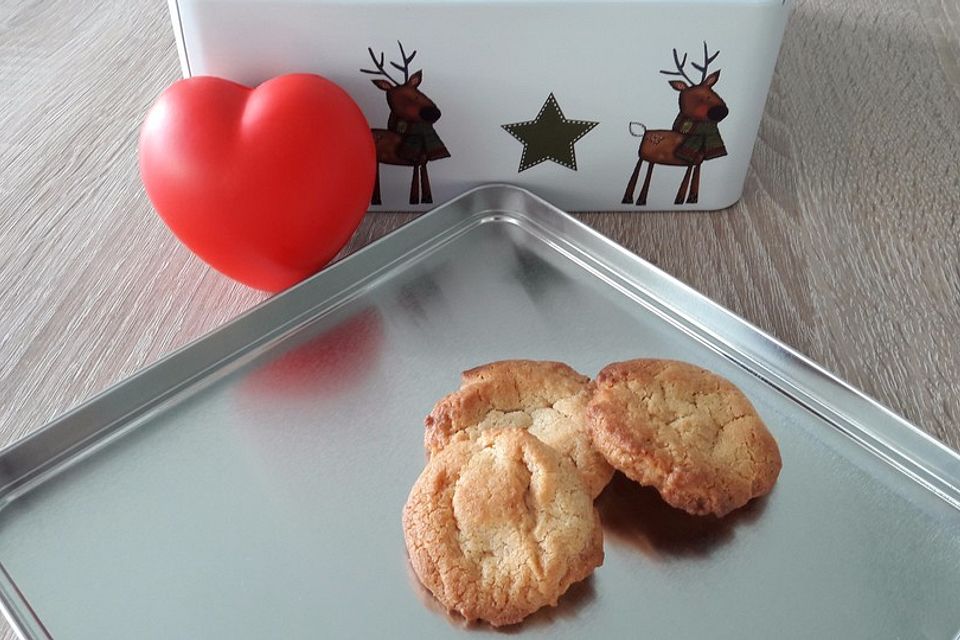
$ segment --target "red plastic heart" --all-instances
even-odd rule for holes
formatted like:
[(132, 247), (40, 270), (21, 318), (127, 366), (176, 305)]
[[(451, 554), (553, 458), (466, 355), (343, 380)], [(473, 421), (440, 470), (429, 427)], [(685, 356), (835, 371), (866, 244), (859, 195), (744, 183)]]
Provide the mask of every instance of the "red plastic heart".
[(158, 213), (179, 239), (207, 263), (228, 276), (257, 289), (277, 292), (317, 272), (337, 254), (356, 230), (368, 206), (376, 171), (375, 147), (365, 117), (349, 95), (329, 80), (312, 74), (292, 74), (274, 78), (253, 89), (215, 77), (196, 77), (175, 83), (160, 96), (146, 116), (140, 135), (140, 169), (146, 191)]

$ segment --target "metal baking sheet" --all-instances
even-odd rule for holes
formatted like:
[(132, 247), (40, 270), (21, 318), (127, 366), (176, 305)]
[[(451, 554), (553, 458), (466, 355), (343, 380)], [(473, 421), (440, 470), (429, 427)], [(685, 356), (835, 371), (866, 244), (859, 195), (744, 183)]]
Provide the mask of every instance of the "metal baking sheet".
[(641, 356), (679, 358), (716, 370), (742, 387), (782, 445), (784, 469), (773, 494), (722, 520), (690, 518), (664, 506), (655, 495), (618, 478), (597, 501), (605, 524), (606, 563), (552, 608), (505, 632), (533, 638), (956, 638), (960, 622), (960, 457), (783, 345), (529, 193), (496, 185), (476, 190), (417, 220), (157, 364), (0, 453), (0, 595), (8, 619), (24, 638), (448, 638), (502, 634), (482, 625), (466, 626), (437, 607), (408, 569), (400, 526), (401, 505), (423, 465), (422, 420), (436, 399), (457, 386), (459, 371), (486, 361), (519, 357), (563, 360), (591, 376), (609, 361)]

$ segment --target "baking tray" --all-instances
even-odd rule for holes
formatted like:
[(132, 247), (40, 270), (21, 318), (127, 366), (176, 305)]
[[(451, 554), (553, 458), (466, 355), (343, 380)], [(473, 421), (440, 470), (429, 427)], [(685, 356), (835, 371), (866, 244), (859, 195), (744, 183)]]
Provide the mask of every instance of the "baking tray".
[[(955, 638), (960, 628), (960, 461), (957, 455), (772, 338), (527, 192), (498, 185), (475, 190), (408, 225), (151, 367), (0, 453), (0, 594), (7, 617), (24, 638), (426, 638), (497, 634), (558, 638), (613, 637), (680, 638)], [(679, 358), (716, 370), (744, 389), (780, 443), (785, 467), (773, 493), (722, 520), (684, 516), (619, 476), (598, 501), (605, 528), (606, 561), (589, 580), (572, 588), (558, 608), (544, 610), (506, 632), (463, 623), (441, 610), (417, 583), (407, 565), (400, 525), (401, 505), (424, 463), (421, 421), (436, 399), (457, 386), (459, 370), (500, 358), (560, 359), (591, 375), (609, 361), (639, 356)]]

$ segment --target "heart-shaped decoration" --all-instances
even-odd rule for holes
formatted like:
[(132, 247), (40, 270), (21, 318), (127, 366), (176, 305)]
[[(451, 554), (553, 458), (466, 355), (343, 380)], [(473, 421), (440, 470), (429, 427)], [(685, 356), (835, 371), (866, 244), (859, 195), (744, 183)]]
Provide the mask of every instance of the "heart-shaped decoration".
[(362, 112), (346, 92), (328, 80), (313, 74), (293, 74), (276, 77), (253, 89), (215, 77), (196, 77), (176, 82), (159, 97), (146, 116), (140, 135), (140, 171), (148, 196), (163, 220), (184, 244), (215, 269), (251, 287), (277, 292), (317, 272), (339, 252), (359, 225), (370, 200), (376, 172), (376, 153), (370, 129)]

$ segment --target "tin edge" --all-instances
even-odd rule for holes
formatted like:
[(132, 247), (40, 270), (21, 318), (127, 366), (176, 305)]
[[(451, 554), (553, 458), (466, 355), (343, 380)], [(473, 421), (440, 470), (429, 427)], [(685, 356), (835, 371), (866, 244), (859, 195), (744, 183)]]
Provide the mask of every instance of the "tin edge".
[[(260, 303), (229, 322), (194, 340), (127, 378), (111, 386), (37, 430), (0, 450), (0, 512), (10, 503), (52, 475), (98, 450), (184, 394), (193, 392), (214, 370), (226, 373), (305, 324), (319, 319), (347, 303), (414, 255), (421, 256), (425, 245), (435, 251), (485, 221), (492, 206), (503, 200), (522, 198), (520, 189), (503, 185), (473, 189), (373, 242), (304, 281)], [(120, 388), (138, 390), (137, 397), (119, 410), (106, 406)], [(155, 380), (170, 371), (189, 372), (174, 384), (158, 384)], [(53, 450), (50, 441), (69, 427), (74, 435), (68, 443)], [(190, 367), (187, 361), (195, 352), (205, 348), (211, 351), (199, 364)], [(398, 256), (393, 247), (395, 235), (402, 234), (407, 239)], [(18, 455), (38, 462), (16, 466), (10, 462)], [(77, 424), (101, 424), (83, 433), (78, 433)], [(373, 269), (354, 266), (365, 259), (376, 263)], [(326, 288), (334, 290), (330, 295), (315, 295)], [(242, 338), (252, 333), (258, 336), (251, 341)], [(292, 315), (278, 310), (296, 308)], [(325, 307), (323, 315), (316, 315), (316, 309)], [(258, 330), (256, 326), (271, 326), (270, 330)]]
[(192, 77), (192, 73), (190, 65), (188, 52), (186, 46), (186, 40), (183, 25), (182, 16), (179, 5), (179, 0), (168, 0), (168, 5), (173, 27), (181, 68), (182, 75), (186, 78)]
[[(960, 467), (960, 455), (874, 399), (840, 379), (797, 351), (740, 317), (533, 194), (525, 192), (538, 205), (563, 216), (565, 224), (560, 233), (539, 216), (522, 213), (496, 217), (501, 220), (514, 217), (518, 224), (562, 254), (674, 326), (829, 423), (881, 460), (932, 492), (955, 509), (960, 510), (960, 486), (956, 474), (941, 469), (947, 464)], [(670, 288), (677, 289), (710, 312), (718, 314), (725, 322), (734, 324), (756, 342), (774, 347), (772, 353), (756, 354), (742, 344), (746, 340), (731, 340), (720, 337), (721, 331), (689, 316), (703, 315), (666, 302), (654, 291), (641, 285), (627, 273), (609, 262), (598, 259), (564, 237), (572, 230), (566, 226), (572, 226), (626, 258), (634, 268), (641, 268)], [(879, 421), (872, 421), (873, 428), (869, 428), (849, 414), (863, 413), (864, 409), (874, 413), (884, 427), (878, 430)], [(790, 382), (798, 373), (815, 377), (826, 389), (814, 389), (802, 382)], [(890, 430), (896, 435), (908, 435), (916, 441), (911, 443), (892, 442)], [(816, 399), (826, 390), (835, 398), (832, 405)], [(930, 454), (942, 459), (936, 470), (926, 463)], [(928, 452), (918, 451), (920, 447), (929, 448)], [(843, 406), (852, 403), (860, 406)]]
[(16, 635), (23, 640), (53, 640), (52, 636), (40, 620), (38, 616), (15, 583), (4, 565), (0, 562), (0, 612)]

